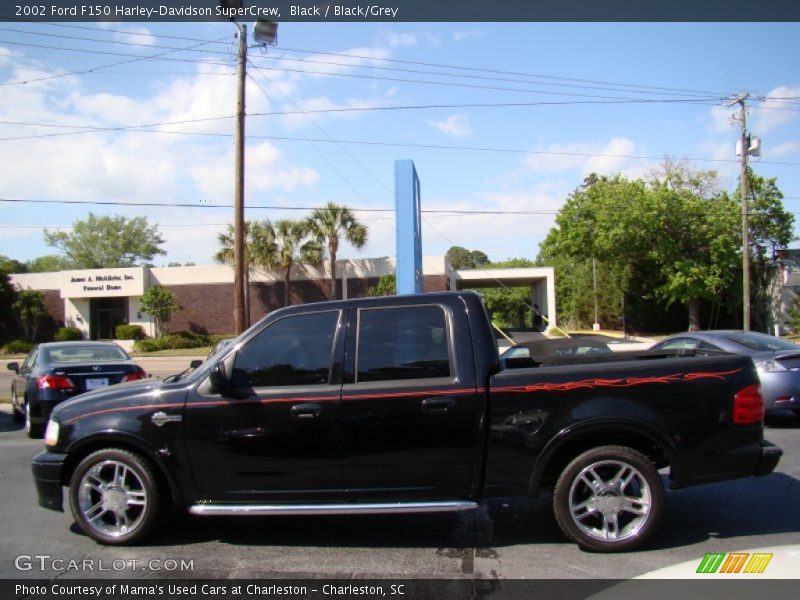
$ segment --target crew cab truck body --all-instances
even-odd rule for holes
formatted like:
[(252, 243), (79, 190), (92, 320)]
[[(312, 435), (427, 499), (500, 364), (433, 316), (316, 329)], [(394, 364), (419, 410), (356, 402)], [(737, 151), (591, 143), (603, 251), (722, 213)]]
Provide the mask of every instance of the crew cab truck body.
[(662, 511), (664, 491), (658, 469), (668, 466), (672, 487), (772, 473), (782, 451), (763, 440), (763, 405), (752, 360), (738, 356), (678, 359), (602, 361), (501, 370), (495, 339), (480, 296), (467, 292), (352, 300), (289, 307), (270, 314), (220, 354), (187, 375), (129, 384), (84, 394), (55, 408), (46, 435), (47, 450), (34, 457), (33, 468), (41, 506), (62, 511), (62, 488), (67, 485), (70, 506), (78, 525), (100, 543), (125, 544), (143, 540), (167, 504), (173, 503), (196, 515), (338, 514), (467, 510), (490, 496), (533, 496), (552, 489), (554, 512), (564, 533), (584, 548), (607, 552), (630, 549), (644, 542), (656, 527)]

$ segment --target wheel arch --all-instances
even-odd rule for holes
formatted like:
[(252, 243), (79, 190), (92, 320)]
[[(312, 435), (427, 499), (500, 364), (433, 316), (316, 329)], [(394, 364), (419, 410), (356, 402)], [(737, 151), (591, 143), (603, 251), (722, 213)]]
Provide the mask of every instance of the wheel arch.
[(674, 442), (662, 433), (646, 424), (624, 420), (587, 423), (564, 429), (547, 444), (534, 465), (529, 483), (529, 495), (536, 498), (542, 489), (550, 489), (562, 471), (573, 459), (582, 453), (595, 447), (613, 445), (629, 447), (640, 452), (653, 462), (656, 469), (668, 466), (674, 468), (678, 463), (678, 452)]
[(158, 482), (168, 491), (173, 503), (178, 504), (183, 503), (184, 495), (170, 471), (165, 465), (162, 458), (154, 448), (136, 437), (116, 432), (107, 432), (94, 435), (78, 441), (67, 449), (67, 457), (61, 472), (62, 485), (68, 486), (76, 468), (85, 457), (99, 450), (116, 448), (129, 451), (141, 456), (153, 466)]

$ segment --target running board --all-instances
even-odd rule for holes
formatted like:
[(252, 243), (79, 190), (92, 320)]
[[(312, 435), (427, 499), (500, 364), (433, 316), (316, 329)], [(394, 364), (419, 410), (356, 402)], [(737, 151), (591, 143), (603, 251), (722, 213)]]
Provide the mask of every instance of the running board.
[(194, 515), (252, 515), (256, 516), (271, 515), (330, 515), (377, 514), (396, 514), (463, 511), (478, 509), (478, 503), (473, 501), (449, 501), (445, 502), (373, 503), (312, 504), (283, 505), (235, 504), (214, 504), (208, 503), (192, 505), (188, 511)]

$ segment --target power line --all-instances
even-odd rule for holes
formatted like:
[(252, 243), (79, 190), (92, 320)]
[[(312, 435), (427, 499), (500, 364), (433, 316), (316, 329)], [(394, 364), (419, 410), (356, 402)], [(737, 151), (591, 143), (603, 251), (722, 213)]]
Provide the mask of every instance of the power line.
[[(635, 89), (594, 85), (546, 82), (524, 80), (505, 77), (496, 77), (484, 74), (478, 75), (447, 73), (439, 71), (431, 71), (393, 67), (386, 67), (374, 65), (356, 65), (338, 62), (302, 59), (283, 56), (266, 55), (260, 58), (267, 60), (279, 60), (297, 62), (316, 65), (323, 65), (397, 72), (454, 77), (505, 82), (585, 89), (593, 89), (607, 91), (615, 91), (642, 94), (675, 94), (675, 92)], [(704, 94), (699, 99), (718, 99), (721, 97)], [(684, 96), (687, 92), (681, 92)]]
[[(663, 160), (665, 156), (620, 154), (534, 150), (480, 146), (458, 146), (438, 144), (423, 144), (361, 140), (299, 137), (249, 134), (247, 139), (259, 139), (277, 141), (291, 141), (362, 145), (382, 147), (414, 148), (419, 149), (482, 152), (540, 156), (562, 156), (592, 158), (621, 158), (635, 160)], [(0, 141), (12, 141), (90, 133), (127, 131), (134, 133), (145, 133), (215, 137), (233, 137), (234, 134), (210, 132), (196, 132), (153, 130), (144, 129), (147, 125), (87, 129), (83, 131), (65, 132), (5, 138), (0, 138)], [(694, 157), (683, 157), (687, 161), (718, 163), (737, 163), (737, 159), (725, 159)], [(760, 160), (758, 164), (767, 164), (785, 166), (800, 166), (800, 162)], [(222, 116), (174, 122), (184, 124), (203, 122), (218, 119), (229, 119), (233, 116)]]
[(444, 64), (419, 61), (386, 58), (340, 53), (291, 48), (277, 45), (277, 49), (290, 52), (332, 56), (398, 63), (440, 68), (448, 68), (456, 70), (460, 70), (537, 78), (565, 81), (625, 87), (631, 87), (665, 91), (702, 94), (717, 97), (729, 97), (731, 92), (712, 92), (696, 90), (622, 83), (587, 79), (583, 79), (508, 71), (489, 68), (471, 67), (460, 65)]
[[(532, 107), (537, 106), (559, 106), (589, 104), (628, 104), (677, 103), (694, 102), (677, 99), (632, 99), (630, 100), (585, 100), (488, 103), (449, 104), (399, 105), (363, 107), (341, 107), (322, 109), (304, 109), (248, 113), (248, 116), (278, 116), (335, 113), (441, 109), (466, 108)], [(234, 118), (230, 117), (212, 117), (187, 120), (112, 127), (93, 126), (89, 125), (82, 126), (6, 121), (0, 121), (5, 124), (26, 126), (61, 127), (73, 129), (84, 129), (81, 131), (0, 138), (0, 141), (11, 141), (98, 132), (134, 131), (149, 127), (196, 123), (224, 118)], [(154, 131), (160, 133), (195, 135), (199, 132), (161, 131)]]
[[(207, 204), (152, 202), (126, 202), (95, 200), (21, 199), (23, 198), (0, 198), (0, 202), (15, 203), (76, 205), (93, 205), (131, 207), (174, 208), (231, 209), (233, 204)], [(560, 213), (561, 209), (522, 210), (482, 209), (422, 209), (421, 213), (432, 216), (446, 217), (485, 216), (489, 215), (502, 216), (527, 216), (556, 215)], [(324, 207), (316, 206), (248, 205), (247, 209), (260, 210), (291, 211), (313, 211)], [(395, 213), (395, 208), (378, 208), (371, 206), (347, 206), (351, 211), (371, 213)], [(29, 228), (64, 228), (68, 226), (16, 225), (18, 226), (0, 226), (0, 229)], [(224, 226), (229, 223), (212, 224), (208, 222), (197, 224), (169, 224), (169, 226), (187, 227)], [(712, 211), (693, 211), (692, 214), (705, 215), (729, 214), (725, 211), (710, 210)], [(770, 212), (751, 211), (747, 214), (756, 217), (773, 217)], [(800, 211), (786, 211), (787, 214), (800, 215)], [(626, 207), (621, 205), (619, 209), (621, 213)]]

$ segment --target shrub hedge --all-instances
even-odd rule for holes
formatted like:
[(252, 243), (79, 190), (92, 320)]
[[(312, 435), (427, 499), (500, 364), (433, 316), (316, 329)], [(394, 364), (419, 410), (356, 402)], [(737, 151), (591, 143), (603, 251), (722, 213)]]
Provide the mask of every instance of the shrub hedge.
[(143, 340), (146, 336), (145, 331), (141, 325), (135, 325), (124, 324), (116, 326), (115, 330), (115, 335), (116, 339), (125, 340)]
[(2, 349), (4, 353), (11, 354), (26, 354), (30, 352), (34, 345), (33, 343), (28, 341), (22, 340), (14, 340), (5, 344)]
[(148, 352), (171, 349), (197, 348), (211, 345), (209, 336), (188, 331), (180, 331), (178, 332), (166, 334), (159, 338), (137, 340), (134, 345), (134, 350), (140, 352)]
[(76, 327), (60, 327), (53, 336), (53, 340), (57, 342), (68, 341), (79, 341), (83, 339), (83, 334), (81, 330)]

